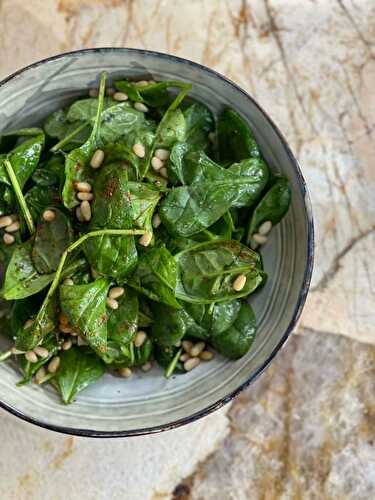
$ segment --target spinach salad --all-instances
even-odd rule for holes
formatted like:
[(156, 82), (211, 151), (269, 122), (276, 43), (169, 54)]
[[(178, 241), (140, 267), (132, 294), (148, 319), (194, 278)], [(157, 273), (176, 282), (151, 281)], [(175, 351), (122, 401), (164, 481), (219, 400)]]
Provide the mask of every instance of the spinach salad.
[(21, 375), (20, 385), (30, 382), (53, 384), (65, 404), (72, 402), (79, 391), (96, 381), (107, 371), (116, 376), (129, 377), (136, 368), (147, 372), (155, 362), (165, 370), (165, 376), (184, 373), (213, 358), (215, 351), (230, 359), (238, 359), (249, 351), (256, 332), (256, 319), (247, 298), (264, 284), (266, 278), (258, 248), (266, 242), (270, 229), (283, 218), (290, 204), (290, 187), (286, 178), (270, 171), (248, 126), (234, 110), (226, 109), (216, 118), (204, 104), (187, 97), (192, 85), (179, 81), (116, 81), (113, 88), (106, 88), (107, 75), (102, 73), (100, 87), (47, 117), (42, 128), (26, 128), (3, 134), (0, 138), (0, 254), (2, 287), (0, 293), (0, 332), (12, 340), (12, 348), (0, 354), (0, 360), (10, 359), (17, 362)]

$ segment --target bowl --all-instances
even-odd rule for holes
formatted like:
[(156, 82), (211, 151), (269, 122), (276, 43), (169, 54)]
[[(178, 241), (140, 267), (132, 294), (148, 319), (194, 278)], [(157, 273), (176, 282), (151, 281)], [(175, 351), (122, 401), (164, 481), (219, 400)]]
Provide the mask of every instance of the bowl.
[[(119, 379), (107, 374), (97, 383), (80, 394), (75, 404), (63, 406), (52, 387), (41, 387), (31, 384), (19, 388), (15, 387), (20, 374), (8, 363), (0, 364), (0, 406), (27, 421), (49, 429), (69, 434), (97, 437), (113, 437), (146, 434), (167, 430), (193, 421), (221, 407), (256, 379), (269, 364), (290, 335), (302, 310), (308, 290), (313, 264), (313, 223), (308, 193), (299, 166), (282, 134), (260, 106), (244, 91), (232, 82), (211, 69), (182, 58), (146, 50), (115, 48), (100, 48), (66, 53), (37, 62), (11, 75), (0, 83), (0, 97), (1, 109), (0, 132), (40, 123), (51, 112), (65, 105), (82, 94), (82, 90), (97, 86), (100, 72), (106, 70), (109, 74), (109, 81), (123, 77), (185, 80), (193, 84), (192, 97), (205, 102), (215, 113), (225, 106), (235, 108), (249, 124), (270, 167), (285, 174), (290, 181), (292, 190), (292, 204), (286, 217), (272, 232), (269, 242), (262, 251), (265, 269), (269, 272), (269, 278), (264, 288), (250, 299), (256, 314), (258, 325), (258, 334), (250, 352), (238, 361), (229, 361), (217, 356), (212, 362), (203, 364), (188, 374), (165, 379), (160, 369), (154, 368), (151, 372), (138, 374), (129, 380)], [(6, 339), (1, 339), (1, 349), (5, 346)]]

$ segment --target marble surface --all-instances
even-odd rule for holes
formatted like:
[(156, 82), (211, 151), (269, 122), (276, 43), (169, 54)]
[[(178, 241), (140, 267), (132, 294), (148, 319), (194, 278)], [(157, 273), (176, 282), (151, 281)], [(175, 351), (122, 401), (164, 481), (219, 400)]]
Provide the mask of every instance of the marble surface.
[[(375, 283), (374, 249), (375, 237), (375, 140), (375, 3), (371, 0), (155, 0), (0, 0), (0, 78), (33, 61), (64, 51), (85, 47), (108, 46), (139, 47), (167, 52), (186, 57), (216, 69), (249, 91), (275, 120), (298, 157), (310, 189), (316, 224), (316, 257), (312, 288), (298, 330), (302, 335), (293, 338), (265, 375), (229, 408), (187, 428), (157, 436), (120, 441), (89, 442), (40, 431), (1, 412), (0, 478), (7, 477), (7, 482), (0, 481), (1, 499), (80, 498), (140, 500), (170, 498), (191, 499), (366, 499), (375, 497), (374, 414), (375, 309), (374, 305)], [(38, 475), (37, 467), (46, 467), (48, 480)], [(217, 447), (215, 454), (203, 461)]]

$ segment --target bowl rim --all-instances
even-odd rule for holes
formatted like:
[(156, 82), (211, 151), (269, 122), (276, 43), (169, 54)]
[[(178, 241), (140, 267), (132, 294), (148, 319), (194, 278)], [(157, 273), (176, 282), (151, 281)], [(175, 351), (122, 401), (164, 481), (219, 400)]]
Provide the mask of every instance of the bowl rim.
[(167, 53), (143, 49), (119, 47), (97, 47), (68, 51), (39, 60), (16, 71), (0, 81), (0, 88), (13, 79), (21, 75), (29, 70), (56, 60), (62, 59), (67, 56), (98, 52), (99, 53), (122, 52), (132, 54), (145, 54), (171, 60), (180, 64), (192, 66), (219, 79), (223, 80), (237, 91), (243, 94), (264, 116), (269, 123), (280, 140), (297, 175), (299, 189), (304, 200), (305, 215), (307, 223), (307, 260), (302, 284), (291, 320), (282, 337), (262, 365), (241, 384), (234, 390), (214, 403), (190, 415), (168, 423), (137, 429), (121, 431), (98, 431), (90, 429), (67, 427), (44, 422), (25, 414), (14, 407), (0, 400), (0, 407), (19, 418), (27, 422), (49, 430), (65, 434), (85, 437), (106, 438), (125, 437), (147, 435), (174, 429), (186, 424), (191, 423), (219, 409), (234, 399), (237, 395), (251, 384), (264, 372), (276, 355), (286, 343), (298, 321), (305, 303), (310, 285), (314, 261), (314, 224), (310, 198), (304, 177), (303, 177), (299, 163), (292, 152), (284, 136), (271, 118), (252, 96), (231, 80), (218, 72), (199, 63)]

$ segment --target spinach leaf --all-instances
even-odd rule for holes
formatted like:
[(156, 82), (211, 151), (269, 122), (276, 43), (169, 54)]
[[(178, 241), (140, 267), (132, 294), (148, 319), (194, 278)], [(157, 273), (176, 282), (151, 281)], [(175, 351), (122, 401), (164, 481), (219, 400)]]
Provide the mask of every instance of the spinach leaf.
[(161, 302), (177, 309), (181, 307), (175, 297), (176, 275), (177, 272), (175, 260), (168, 250), (163, 246), (159, 248), (152, 248), (144, 252), (139, 259), (138, 266), (135, 271), (126, 281), (128, 285), (140, 293), (145, 295), (156, 302)]
[(138, 299), (139, 303), (138, 320), (138, 328), (144, 328), (148, 327), (152, 325), (153, 321), (152, 313), (150, 308), (144, 297), (139, 297)]
[(110, 283), (107, 279), (102, 278), (85, 285), (60, 285), (60, 301), (61, 309), (67, 316), (71, 325), (76, 328), (94, 350), (102, 353), (106, 351), (107, 343), (107, 321), (106, 300)]
[(221, 114), (218, 121), (218, 139), (220, 160), (223, 162), (227, 162), (240, 161), (249, 158), (256, 158), (260, 157), (260, 150), (249, 127), (236, 111), (227, 108)]
[(119, 306), (117, 310), (111, 310), (108, 315), (108, 338), (124, 344), (129, 344), (137, 331), (138, 325), (138, 296), (132, 289), (126, 288), (124, 293), (118, 300)]
[(55, 335), (51, 334), (46, 337), (41, 345), (47, 349), (49, 353), (47, 357), (38, 359), (37, 363), (31, 363), (26, 360), (22, 355), (17, 358), (23, 372), (23, 377), (17, 384), (17, 386), (20, 386), (30, 382), (32, 378), (40, 368), (48, 363), (54, 355), (56, 355), (59, 351), (59, 344)]
[[(236, 241), (220, 241), (215, 240), (191, 247), (175, 255), (177, 267), (176, 297), (184, 301), (206, 303), (226, 301), (245, 296), (253, 292), (262, 282), (265, 274), (260, 270), (260, 260), (259, 255)], [(247, 280), (242, 290), (238, 292), (233, 289), (233, 281), (240, 274), (245, 274)]]
[(88, 349), (75, 347), (73, 346), (70, 350), (62, 352), (60, 357), (61, 361), (59, 369), (56, 375), (57, 386), (63, 402), (67, 404), (71, 403), (77, 394), (89, 385), (97, 381), (105, 372), (104, 364), (93, 352)]
[(91, 130), (91, 126), (88, 124), (82, 128), (82, 121), (68, 121), (66, 111), (60, 109), (51, 114), (47, 119), (43, 127), (47, 136), (61, 140), (70, 136), (69, 142), (64, 146), (64, 150), (69, 150), (80, 146), (88, 140)]
[(171, 101), (171, 97), (168, 91), (168, 88), (184, 88), (186, 84), (178, 81), (164, 81), (152, 83), (146, 86), (140, 87), (134, 82), (124, 80), (115, 82), (115, 88), (122, 92), (125, 92), (132, 101), (141, 102), (146, 104), (151, 107), (163, 107), (168, 105)]
[(46, 187), (55, 186), (62, 186), (64, 181), (64, 164), (63, 159), (59, 156), (51, 156), (48, 160), (43, 162), (37, 167), (32, 176), (32, 181), (38, 185)]
[[(156, 344), (154, 351), (154, 355), (157, 362), (161, 367), (166, 368), (168, 367), (176, 355), (179, 350), (179, 348), (172, 346), (164, 346)], [(185, 373), (185, 370), (181, 361), (178, 361), (172, 373)]]
[(31, 254), (33, 263), (38, 273), (43, 274), (47, 274), (56, 271), (63, 253), (73, 240), (73, 231), (68, 217), (61, 211), (57, 209), (53, 209), (55, 216), (54, 221), (46, 222), (42, 217), (38, 224)]
[[(184, 308), (187, 312), (194, 320), (198, 324), (202, 327), (206, 335), (199, 338), (206, 339), (213, 334), (221, 333), (229, 328), (234, 322), (239, 312), (242, 303), (238, 300), (228, 300), (228, 301), (211, 304), (189, 303), (184, 303)], [(192, 335), (191, 336), (195, 337), (198, 335)]]
[(287, 212), (291, 201), (291, 192), (288, 180), (284, 177), (278, 177), (272, 186), (259, 202), (254, 211), (249, 222), (247, 233), (247, 243), (250, 244), (251, 237), (262, 223), (267, 220), (271, 221), (273, 225), (276, 225), (284, 216)]
[[(35, 268), (32, 260), (31, 253), (33, 241), (31, 240), (17, 246), (14, 250), (6, 271), (4, 283), (1, 292), (1, 296), (7, 300), (16, 300), (24, 298), (37, 293), (45, 288), (54, 278), (54, 273), (44, 274), (39, 274)], [(85, 259), (78, 259), (66, 266), (62, 274), (62, 278), (68, 276), (77, 270), (85, 267), (86, 263)]]
[(269, 176), (269, 171), (265, 162), (259, 158), (250, 158), (242, 161), (229, 167), (228, 171), (234, 174), (238, 177), (248, 177), (249, 182), (241, 190), (241, 192), (236, 200), (231, 206), (235, 208), (248, 207), (254, 204), (261, 194), (267, 183)]
[(145, 342), (139, 347), (135, 347), (134, 350), (134, 361), (133, 365), (136, 366), (141, 366), (148, 362), (151, 358), (153, 353), (153, 344), (149, 338), (147, 338)]
[(20, 144), (28, 137), (33, 137), (38, 136), (41, 132), (41, 128), (25, 128), (5, 133), (0, 136), (0, 153), (7, 153), (12, 150), (15, 146)]
[(122, 103), (111, 107), (103, 111), (100, 126), (98, 138), (98, 145), (102, 147), (110, 143), (114, 142), (121, 137), (133, 133), (141, 127), (145, 120), (144, 113), (138, 111), (131, 107), (126, 103)]
[[(74, 102), (72, 104), (67, 111), (65, 115), (67, 123), (76, 123), (89, 121), (90, 122), (94, 122), (98, 112), (99, 102), (99, 98), (84, 98), (86, 99), (81, 99)], [(103, 97), (103, 111), (120, 104), (116, 101), (110, 97)], [(121, 103), (122, 108), (123, 106), (130, 107), (130, 104), (126, 103)]]
[(61, 199), (59, 191), (57, 187), (50, 186), (47, 190), (45, 186), (40, 185), (36, 185), (31, 188), (25, 195), (25, 200), (30, 211), (32, 218), (35, 220), (39, 218), (44, 210), (48, 207), (56, 207), (61, 205)]
[(186, 123), (185, 118), (183, 112), (179, 109), (174, 110), (170, 110), (167, 115), (166, 113), (166, 118), (160, 123), (160, 127), (158, 128), (156, 140), (157, 146), (170, 148), (173, 144), (177, 142), (181, 142), (185, 140), (186, 132)]
[(187, 143), (191, 144), (197, 149), (206, 149), (209, 143), (208, 138), (208, 133), (214, 129), (214, 119), (212, 114), (207, 107), (200, 103), (194, 103), (187, 108), (184, 112), (186, 127), (185, 139)]
[(234, 323), (228, 329), (219, 331), (214, 331), (211, 338), (213, 347), (221, 354), (226, 357), (232, 359), (237, 359), (245, 355), (250, 348), (255, 337), (256, 329), (256, 322), (254, 313), (250, 305), (243, 301)]

